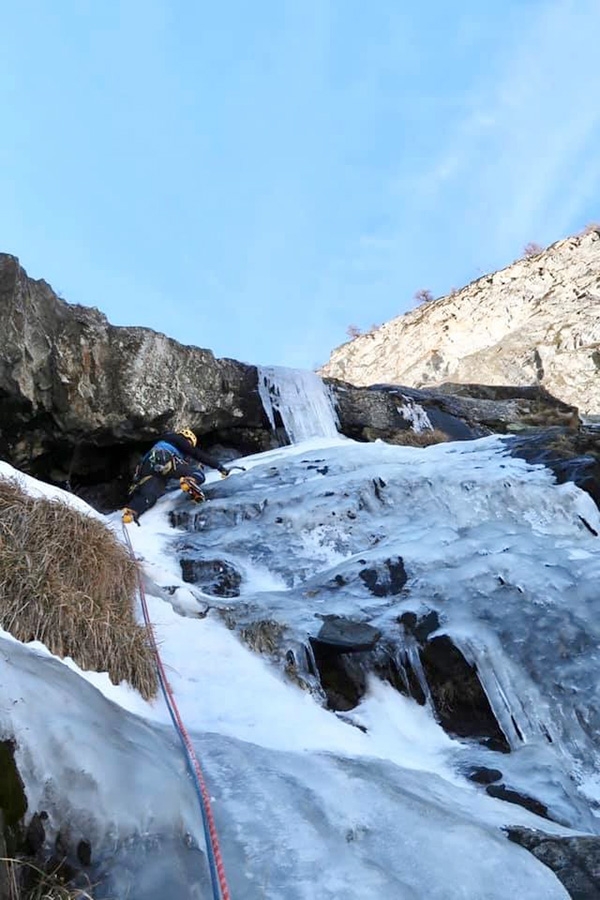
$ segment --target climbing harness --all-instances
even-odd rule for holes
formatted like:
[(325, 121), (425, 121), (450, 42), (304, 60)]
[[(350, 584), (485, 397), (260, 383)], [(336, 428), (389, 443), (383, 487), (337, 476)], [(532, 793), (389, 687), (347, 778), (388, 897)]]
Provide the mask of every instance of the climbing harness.
[[(172, 721), (183, 747), (187, 763), (199, 801), (205, 837), (214, 900), (231, 900), (226, 878), (217, 832), (210, 801), (210, 797), (203, 773), (191, 740), (182, 719), (160, 655), (156, 638), (150, 617), (143, 582), (138, 571), (138, 589), (144, 620), (154, 654), (161, 689)], [(132, 559), (135, 560), (135, 554), (127, 528), (123, 526), (125, 541)]]

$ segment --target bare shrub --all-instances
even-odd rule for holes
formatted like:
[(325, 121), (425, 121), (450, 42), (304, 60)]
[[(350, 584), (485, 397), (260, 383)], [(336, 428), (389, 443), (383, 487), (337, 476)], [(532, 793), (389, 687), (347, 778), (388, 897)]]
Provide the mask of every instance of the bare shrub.
[(528, 259), (538, 255), (543, 252), (543, 247), (535, 242), (528, 242), (523, 249), (523, 257)]
[(591, 222), (586, 225), (582, 233), (585, 235), (596, 233), (600, 235), (600, 223), (596, 222)]
[(434, 296), (430, 290), (426, 289), (418, 289), (414, 295), (414, 299), (417, 303), (421, 304), (428, 303), (434, 300)]
[(362, 333), (361, 329), (358, 326), (350, 324), (346, 329), (346, 333), (350, 339), (354, 339), (360, 336)]
[(134, 620), (133, 603), (137, 581), (137, 564), (112, 533), (98, 519), (81, 514), (61, 501), (28, 497), (15, 481), (0, 479), (0, 626), (23, 642), (39, 640), (53, 653), (61, 657), (71, 657), (82, 669), (107, 671), (113, 683), (128, 682), (146, 698), (156, 695), (157, 683), (153, 655), (146, 630)]

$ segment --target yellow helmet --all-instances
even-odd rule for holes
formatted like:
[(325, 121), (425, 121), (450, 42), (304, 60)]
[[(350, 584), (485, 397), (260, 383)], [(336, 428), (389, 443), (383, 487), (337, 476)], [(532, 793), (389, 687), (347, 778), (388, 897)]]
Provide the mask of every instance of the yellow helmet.
[(185, 428), (178, 431), (179, 434), (186, 438), (192, 445), (195, 448), (197, 444), (197, 438), (195, 433), (189, 428)]

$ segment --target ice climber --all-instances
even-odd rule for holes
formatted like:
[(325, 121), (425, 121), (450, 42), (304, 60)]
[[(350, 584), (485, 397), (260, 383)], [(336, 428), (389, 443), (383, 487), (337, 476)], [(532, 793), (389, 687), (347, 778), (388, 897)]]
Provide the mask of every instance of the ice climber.
[(168, 480), (178, 478), (181, 489), (189, 494), (192, 500), (199, 502), (205, 499), (200, 487), (205, 480), (202, 463), (218, 470), (224, 478), (229, 474), (229, 470), (208, 454), (197, 447), (197, 437), (189, 427), (176, 432), (170, 432), (163, 435), (145, 455), (137, 466), (129, 492), (127, 505), (122, 512), (123, 523), (127, 524), (133, 521), (139, 524), (138, 518), (154, 505), (161, 496), (166, 492)]

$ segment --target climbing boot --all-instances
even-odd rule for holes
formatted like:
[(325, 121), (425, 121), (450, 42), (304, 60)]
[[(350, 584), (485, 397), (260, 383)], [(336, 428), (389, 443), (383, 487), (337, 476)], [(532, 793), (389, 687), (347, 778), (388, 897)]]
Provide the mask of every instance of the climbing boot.
[(206, 498), (204, 494), (193, 477), (189, 476), (182, 476), (180, 479), (180, 484), (181, 490), (187, 493), (192, 501), (197, 502), (203, 502)]
[(123, 524), (129, 524), (134, 521), (140, 527), (139, 516), (133, 509), (129, 508), (124, 508), (122, 512), (122, 520)]

